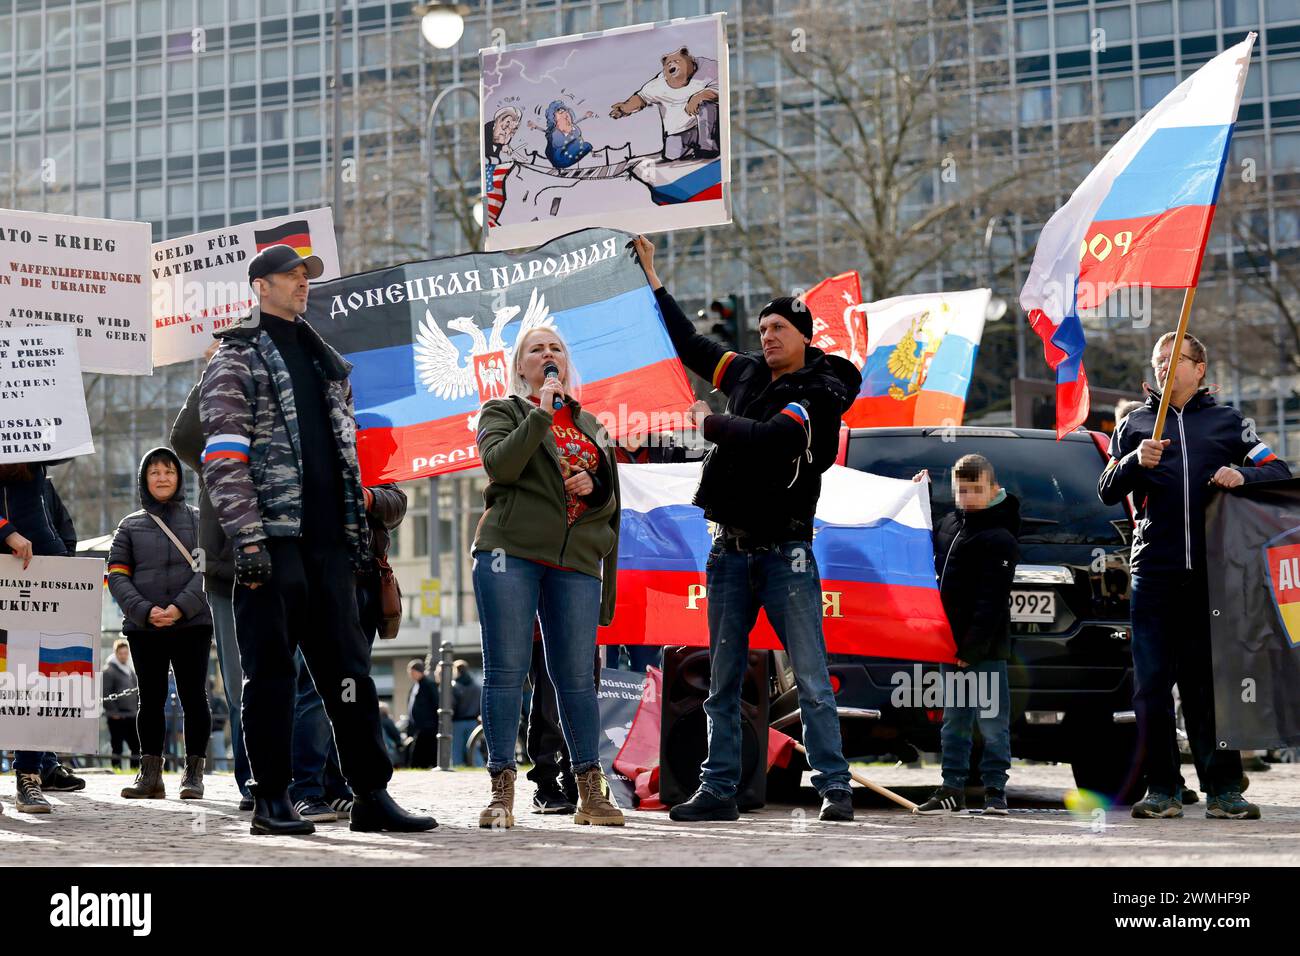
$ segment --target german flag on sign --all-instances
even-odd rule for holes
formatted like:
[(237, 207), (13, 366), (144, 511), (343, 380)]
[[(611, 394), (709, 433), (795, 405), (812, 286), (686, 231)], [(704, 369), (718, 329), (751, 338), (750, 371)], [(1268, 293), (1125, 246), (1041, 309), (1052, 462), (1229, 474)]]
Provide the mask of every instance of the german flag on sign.
[(8, 638), (8, 634), (7, 630), (0, 629), (0, 672), (7, 672), (7, 663), (8, 653), (7, 648)]
[(312, 255), (312, 248), (308, 222), (304, 220), (291, 221), (265, 230), (255, 230), (254, 235), (257, 253), (273, 245), (284, 244), (293, 247), (302, 258)]

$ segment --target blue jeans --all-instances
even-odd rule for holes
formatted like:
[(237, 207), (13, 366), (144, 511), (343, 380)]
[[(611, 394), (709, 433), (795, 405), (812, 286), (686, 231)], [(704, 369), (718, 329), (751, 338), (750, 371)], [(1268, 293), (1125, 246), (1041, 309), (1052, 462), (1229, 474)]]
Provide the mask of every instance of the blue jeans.
[[(704, 706), (708, 727), (708, 755), (702, 767), (701, 788), (722, 799), (734, 798), (740, 781), (742, 734), (740, 691), (748, 665), (749, 637), (760, 609), (764, 609), (794, 669), (800, 707), (803, 740), (813, 772), (812, 783), (821, 795), (831, 790), (851, 790), (850, 771), (842, 751), (838, 713), (830, 681), (822, 628), (822, 588), (810, 543), (791, 540), (774, 549), (751, 553), (728, 551), (715, 542), (707, 561), (708, 620), (710, 636), (710, 693)], [(760, 752), (766, 754), (766, 741), (760, 741)]]
[(32, 773), (39, 773), (43, 774), (59, 764), (56, 755), (50, 752), (14, 751), (13, 772)]
[[(941, 736), (943, 784), (950, 789), (964, 790), (969, 775), (974, 729), (977, 723), (984, 745), (979, 767), (984, 788), (1005, 791), (1011, 759), (1010, 740), (1010, 696), (1006, 661), (985, 661), (963, 668), (948, 664), (941, 665), (940, 672), (944, 680), (944, 706)], [(953, 675), (960, 683), (955, 687), (949, 675)]]
[(229, 732), (231, 737), (236, 781), (241, 796), (246, 797), (252, 796), (246, 782), (252, 777), (241, 728), (241, 707), (243, 676), (235, 630), (232, 598), (228, 595), (212, 592), (206, 592), (213, 619), (213, 627), (219, 666), (221, 670), (224, 690), (229, 710)]
[(621, 652), (624, 646), (628, 652), (628, 670), (633, 673), (644, 675), (648, 666), (662, 667), (662, 647), (645, 645), (614, 645), (605, 648), (606, 666), (612, 669), (619, 669), (621, 661)]
[(492, 774), (516, 766), (515, 753), (523, 701), (523, 686), (530, 669), (535, 619), (540, 619), (546, 669), (557, 691), (562, 730), (575, 773), (581, 773), (599, 765), (600, 723), (592, 664), (595, 656), (602, 581), (591, 575), (554, 568), (521, 558), (475, 551), (472, 572), (481, 629), (484, 670), (482, 718), (489, 751), (488, 768)]

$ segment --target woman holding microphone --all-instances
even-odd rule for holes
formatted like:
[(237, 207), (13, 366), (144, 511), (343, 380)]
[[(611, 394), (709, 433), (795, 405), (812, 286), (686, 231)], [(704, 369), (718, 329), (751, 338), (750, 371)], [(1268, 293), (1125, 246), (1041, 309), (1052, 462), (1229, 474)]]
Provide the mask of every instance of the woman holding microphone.
[(546, 669), (556, 689), (563, 733), (579, 789), (578, 824), (623, 825), (623, 814), (610, 800), (598, 757), (600, 730), (593, 666), (598, 626), (612, 621), (620, 505), (613, 445), (602, 426), (572, 398), (570, 383), (576, 379), (566, 344), (553, 328), (541, 327), (522, 333), (514, 351), (510, 396), (483, 404), (476, 439), (489, 483), (485, 491), (485, 508), (473, 544), (473, 580), (481, 628), (484, 669), (482, 708), (492, 792), (491, 803), (479, 814), (481, 827), (513, 827), (515, 752), (524, 683), (530, 667), (534, 619), (540, 619)]

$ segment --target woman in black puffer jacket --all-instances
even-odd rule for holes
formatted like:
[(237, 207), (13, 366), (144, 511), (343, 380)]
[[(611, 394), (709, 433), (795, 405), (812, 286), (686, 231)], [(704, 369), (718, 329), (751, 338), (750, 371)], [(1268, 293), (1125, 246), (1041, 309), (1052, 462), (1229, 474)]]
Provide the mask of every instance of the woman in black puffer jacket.
[[(204, 760), (212, 725), (207, 693), (207, 678), (212, 638), (212, 617), (203, 592), (202, 563), (195, 555), (198, 547), (198, 511), (185, 502), (181, 463), (174, 452), (162, 446), (145, 454), (139, 470), (139, 488), (143, 508), (124, 517), (115, 532), (110, 551), (108, 573), (109, 588), (124, 614), (123, 631), (128, 639), (139, 682), (141, 703), (136, 721), (142, 753), (140, 771), (134, 784), (121, 792), (125, 798), (164, 798), (162, 775), (169, 668), (175, 675), (177, 691), (185, 717), (186, 766), (180, 792), (181, 799), (202, 799)], [(164, 524), (178, 540), (186, 556), (164, 529)]]

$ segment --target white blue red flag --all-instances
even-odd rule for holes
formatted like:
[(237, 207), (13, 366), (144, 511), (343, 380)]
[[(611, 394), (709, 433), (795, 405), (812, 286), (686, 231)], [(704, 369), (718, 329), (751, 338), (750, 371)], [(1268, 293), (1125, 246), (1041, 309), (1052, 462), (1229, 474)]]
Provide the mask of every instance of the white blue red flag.
[(1029, 276), (1019, 298), (1032, 327), (1043, 341), (1047, 362), (1057, 373), (1057, 435), (1071, 431), (1086, 419), (1090, 407), (1083, 364), (1084, 338), (1079, 312), (1097, 307), (1119, 288), (1136, 284), (1168, 289), (1196, 286), (1256, 34), (1251, 33), (1244, 41), (1223, 52), (1186, 79), (1137, 122), (1108, 152), (1041, 231)]
[[(815, 519), (812, 554), (821, 577), (824, 633), (828, 652), (924, 661), (953, 661), (954, 645), (936, 585), (927, 484), (891, 479), (834, 466), (825, 474)], [(619, 465), (622, 514), (618, 562), (617, 600), (613, 624), (600, 630), (601, 644), (708, 646), (706, 566), (712, 531), (701, 510), (691, 503), (700, 475), (701, 464)], [(764, 612), (751, 635), (751, 648), (781, 648)]]
[(509, 395), (514, 346), (525, 329), (554, 327), (568, 343), (577, 380), (574, 397), (601, 420), (613, 438), (678, 428), (693, 395), (642, 269), (628, 256), (629, 235), (606, 228), (571, 233), (531, 251), (471, 254), (408, 264), (342, 278), (311, 288), (306, 315), (313, 326), (354, 365), (351, 373), (362, 477), (368, 483), (415, 479), (478, 466), (476, 426), (482, 402)]

